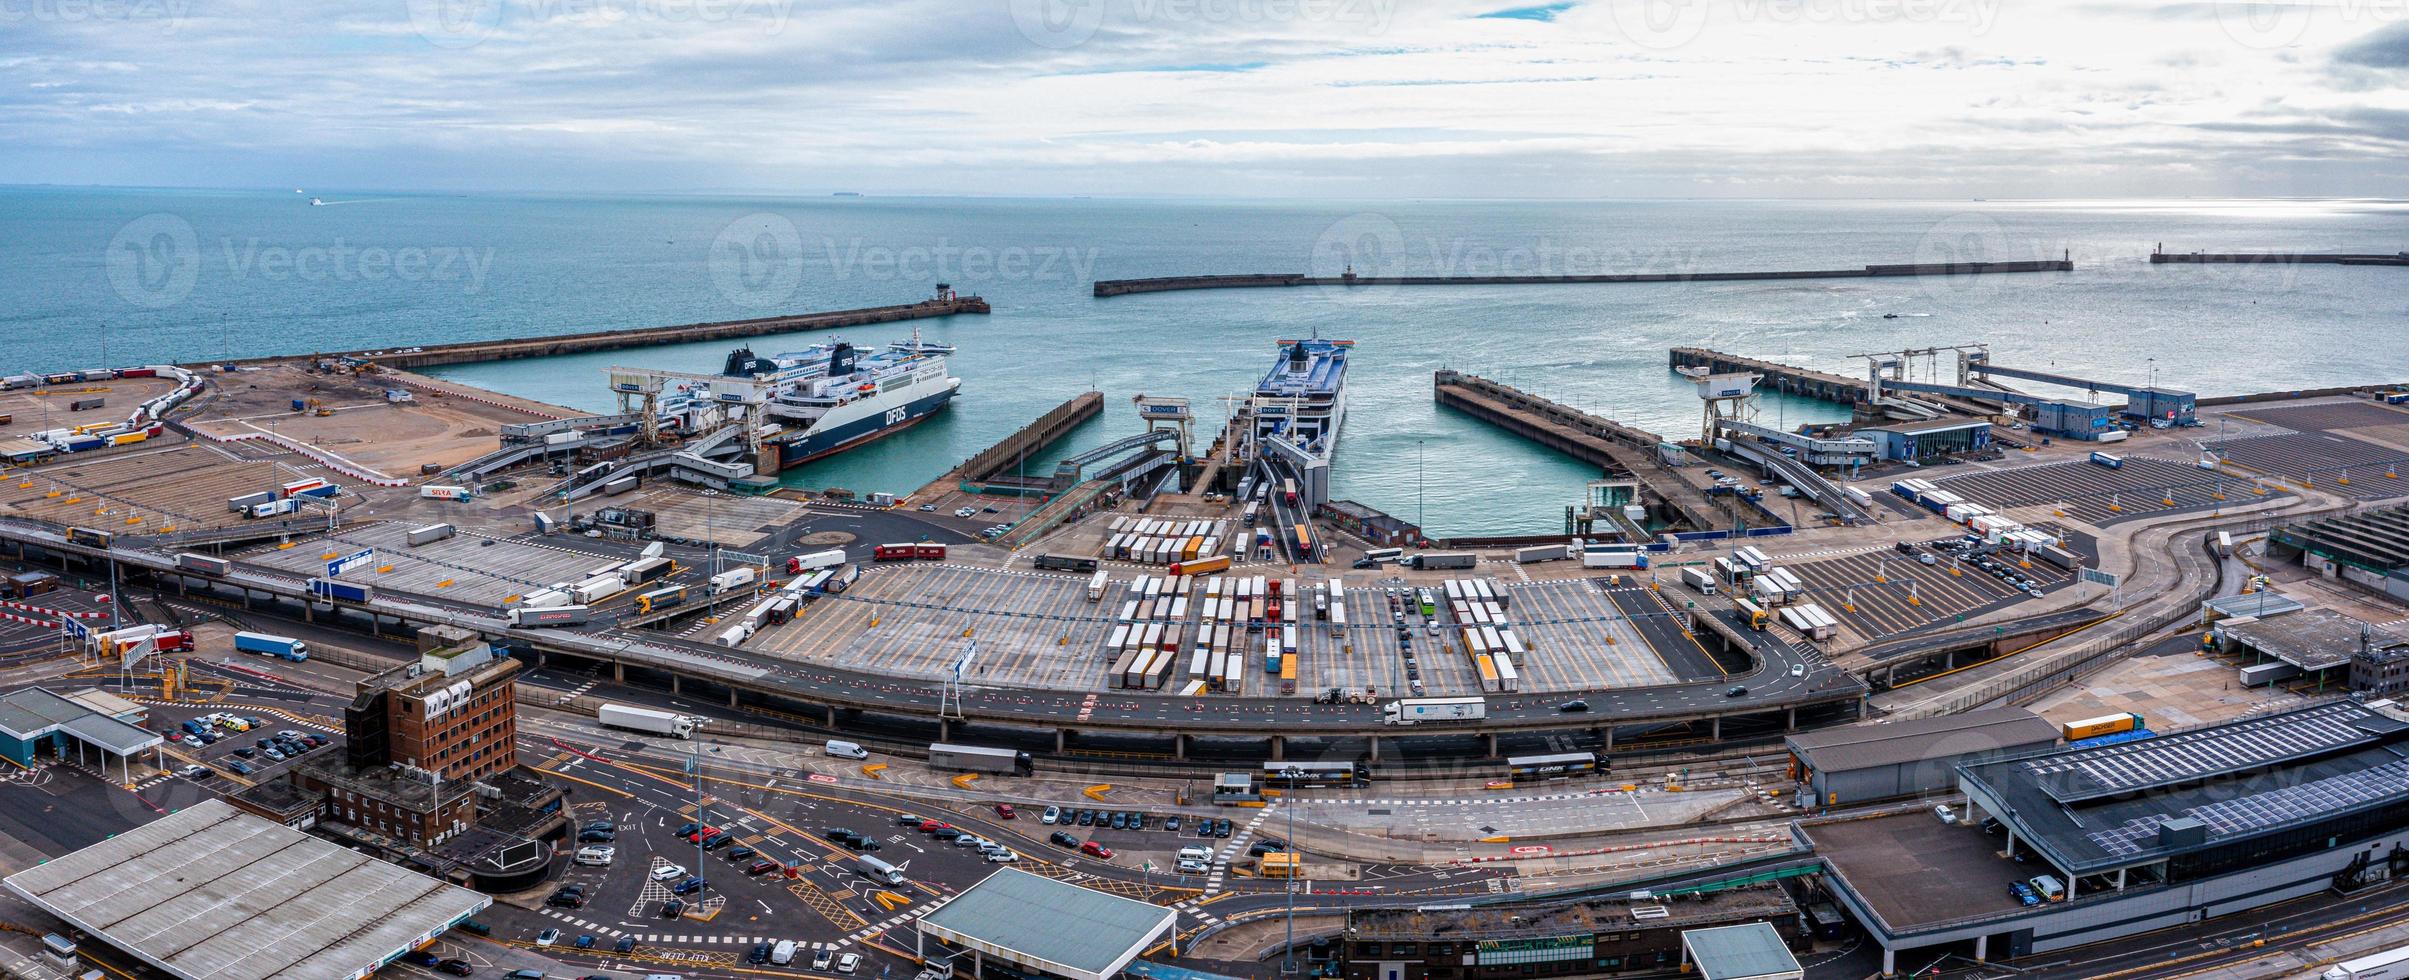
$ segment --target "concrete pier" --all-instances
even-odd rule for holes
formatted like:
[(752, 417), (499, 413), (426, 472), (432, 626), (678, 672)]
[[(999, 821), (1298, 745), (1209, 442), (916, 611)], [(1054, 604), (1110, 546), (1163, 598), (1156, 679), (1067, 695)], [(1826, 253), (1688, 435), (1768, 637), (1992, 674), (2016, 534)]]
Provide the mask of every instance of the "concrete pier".
[(1653, 433), (1579, 411), (1484, 378), (1443, 369), (1434, 373), (1434, 396), (1439, 403), (1456, 408), (1519, 435), (1614, 472), (1629, 474), (1699, 530), (1726, 526), (1733, 518), (1693, 485), (1668, 472), (1656, 459), (1657, 448), (1664, 440)]
[[(1072, 397), (1013, 433), (943, 474), (910, 496), (916, 499), (928, 499), (957, 487), (993, 481), (1014, 473), (1029, 459), (1036, 456), (1075, 427), (1099, 415), (1104, 404), (1100, 392), (1088, 391)], [(1048, 478), (1034, 480), (1033, 489), (1043, 492), (1049, 484)], [(1027, 481), (1009, 480), (1015, 487), (1032, 485)]]
[(415, 369), (439, 365), (505, 360), (698, 341), (729, 340), (767, 335), (990, 312), (989, 304), (977, 296), (931, 299), (912, 304), (739, 320), (438, 345), (374, 354), (356, 351), (352, 354), (392, 368)]
[(1407, 276), (1313, 276), (1287, 273), (1209, 275), (1097, 281), (1093, 287), (1094, 296), (1105, 297), (1136, 293), (1210, 289), (1321, 286), (1464, 285), (1554, 285), (1579, 284), (1704, 282), (1937, 276), (2072, 271), (2071, 260), (2034, 261), (1868, 265), (1858, 269), (1573, 275)]
[(1871, 398), (1867, 381), (1702, 348), (1677, 347), (1671, 349), (1669, 361), (1672, 368), (1704, 367), (1716, 372), (1750, 372), (1763, 376), (1760, 384), (1789, 394), (1849, 405), (1863, 405)]
[(2173, 253), (2156, 250), (2150, 256), (2151, 264), (2315, 264), (2409, 266), (2409, 252), (2386, 253), (2207, 253), (2203, 252)]

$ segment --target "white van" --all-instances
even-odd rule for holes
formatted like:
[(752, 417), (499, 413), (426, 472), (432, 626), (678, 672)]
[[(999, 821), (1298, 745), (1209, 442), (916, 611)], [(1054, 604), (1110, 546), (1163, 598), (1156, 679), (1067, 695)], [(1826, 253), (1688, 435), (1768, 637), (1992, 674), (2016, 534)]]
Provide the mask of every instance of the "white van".
[(780, 940), (775, 945), (770, 955), (770, 962), (779, 965), (787, 965), (792, 962), (798, 948), (797, 944), (791, 940)]
[(825, 754), (831, 757), (859, 760), (867, 760), (871, 754), (863, 747), (850, 741), (829, 740), (824, 747)]
[(2045, 874), (2031, 878), (2027, 883), (2047, 901), (2055, 902), (2064, 900), (2065, 894), (2063, 886), (2054, 876)]

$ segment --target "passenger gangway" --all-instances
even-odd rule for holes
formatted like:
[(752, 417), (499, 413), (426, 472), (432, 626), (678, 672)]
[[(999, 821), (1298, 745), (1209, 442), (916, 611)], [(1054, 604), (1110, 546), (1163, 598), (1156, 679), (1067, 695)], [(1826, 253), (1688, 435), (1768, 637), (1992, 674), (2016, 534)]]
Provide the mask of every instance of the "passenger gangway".
[(1776, 449), (1744, 439), (1729, 440), (1730, 452), (1757, 463), (1810, 499), (1830, 510), (1848, 524), (1855, 525), (1876, 523), (1874, 515), (1866, 508), (1859, 505), (1836, 485), (1808, 466), (1784, 455)]

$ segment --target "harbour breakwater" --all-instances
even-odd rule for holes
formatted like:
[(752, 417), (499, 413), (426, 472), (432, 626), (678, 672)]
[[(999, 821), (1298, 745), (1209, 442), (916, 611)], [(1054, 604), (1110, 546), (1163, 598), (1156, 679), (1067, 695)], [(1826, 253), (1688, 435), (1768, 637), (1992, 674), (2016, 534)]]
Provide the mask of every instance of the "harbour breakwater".
[(2029, 261), (1868, 265), (1859, 269), (1569, 275), (1363, 276), (1351, 272), (1334, 277), (1299, 274), (1239, 274), (1187, 276), (1095, 281), (1093, 295), (1107, 297), (1127, 294), (1210, 289), (1335, 286), (1560, 285), (1567, 284), (1708, 282), (1942, 276), (2073, 271), (2072, 259)]
[(2319, 264), (2397, 266), (2409, 266), (2409, 252), (2385, 253), (2209, 253), (2205, 252), (2169, 253), (2161, 249), (2151, 253), (2150, 260), (2153, 264)]
[(413, 370), (433, 366), (507, 360), (700, 341), (712, 341), (990, 312), (989, 304), (978, 296), (956, 296), (949, 294), (916, 303), (849, 310), (667, 326), (425, 346), (398, 350), (355, 352), (350, 355), (391, 367)]

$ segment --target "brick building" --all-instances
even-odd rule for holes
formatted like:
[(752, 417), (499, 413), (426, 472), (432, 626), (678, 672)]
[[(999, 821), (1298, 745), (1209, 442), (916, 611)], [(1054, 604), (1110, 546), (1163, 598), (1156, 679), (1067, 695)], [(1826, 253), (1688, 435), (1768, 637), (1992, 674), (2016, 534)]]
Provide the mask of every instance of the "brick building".
[(1798, 907), (1781, 884), (1771, 884), (1715, 893), (1646, 900), (1579, 901), (1546, 907), (1367, 910), (1350, 912), (1345, 932), (1328, 943), (1344, 980), (1518, 980), (1530, 977), (1666, 973), (1683, 963), (1682, 933), (1686, 930), (1755, 922), (1771, 923), (1785, 944), (1804, 949), (1810, 940)]

